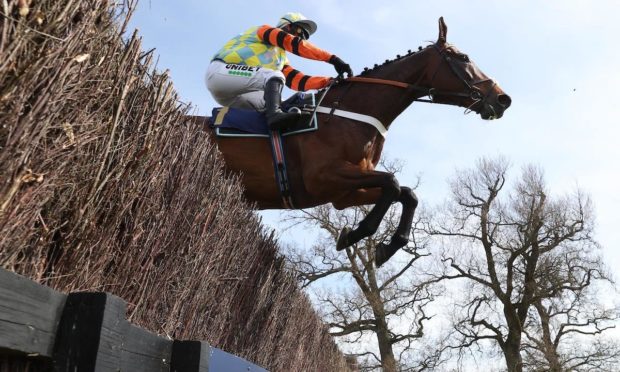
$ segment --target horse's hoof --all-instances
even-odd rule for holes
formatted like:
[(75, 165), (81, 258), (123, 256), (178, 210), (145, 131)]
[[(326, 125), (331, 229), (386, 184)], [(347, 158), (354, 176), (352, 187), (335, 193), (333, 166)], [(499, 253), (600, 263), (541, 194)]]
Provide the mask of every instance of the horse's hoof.
[(341, 231), (338, 238), (337, 243), (336, 249), (339, 251), (344, 249), (348, 247), (350, 245), (348, 242), (348, 234), (350, 233), (351, 229), (347, 227), (344, 227)]
[(389, 258), (388, 254), (387, 254), (386, 250), (388, 246), (383, 243), (381, 243), (376, 246), (375, 253), (375, 265), (377, 268), (382, 266)]
[(406, 237), (400, 236), (394, 236), (389, 244), (397, 249), (404, 247), (409, 241)]

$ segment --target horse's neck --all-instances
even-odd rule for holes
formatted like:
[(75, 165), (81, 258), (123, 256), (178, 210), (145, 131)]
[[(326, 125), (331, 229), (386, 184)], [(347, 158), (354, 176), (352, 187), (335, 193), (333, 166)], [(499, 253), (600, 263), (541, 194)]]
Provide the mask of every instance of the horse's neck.
[[(353, 82), (346, 86), (342, 87), (330, 97), (333, 105), (339, 106), (346, 109), (377, 118), (388, 128), (392, 121), (406, 109), (414, 100), (422, 95), (417, 91), (392, 85), (361, 82)], [(411, 84), (425, 84), (426, 74), (426, 59), (421, 55), (412, 55), (379, 67), (374, 71), (367, 75), (367, 77)]]

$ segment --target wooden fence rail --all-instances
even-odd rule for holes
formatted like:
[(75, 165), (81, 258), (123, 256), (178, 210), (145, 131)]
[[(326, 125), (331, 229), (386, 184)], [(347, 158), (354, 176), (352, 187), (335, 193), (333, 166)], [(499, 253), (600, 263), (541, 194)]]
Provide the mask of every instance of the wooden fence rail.
[(125, 318), (127, 305), (122, 299), (107, 293), (92, 293), (84, 292), (64, 294), (0, 268), (0, 353), (20, 353), (26, 356), (50, 359), (55, 371), (138, 371), (203, 372), (267, 371), (262, 368), (240, 358), (210, 346), (206, 342), (171, 340), (156, 335), (129, 323)]

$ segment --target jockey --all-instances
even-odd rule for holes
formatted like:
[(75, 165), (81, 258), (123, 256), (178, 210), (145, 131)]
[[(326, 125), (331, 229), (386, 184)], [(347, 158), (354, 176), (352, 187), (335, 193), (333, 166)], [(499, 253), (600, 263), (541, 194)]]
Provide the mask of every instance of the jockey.
[(333, 78), (306, 75), (290, 66), (285, 51), (310, 59), (327, 62), (333, 65), (340, 76), (345, 73), (352, 75), (351, 67), (336, 56), (311, 44), (307, 40), (317, 29), (317, 24), (298, 13), (288, 13), (280, 18), (275, 28), (268, 25), (253, 27), (227, 42), (214, 56), (208, 68), (205, 79), (207, 87), (216, 101), (221, 105), (245, 109), (253, 109), (265, 112), (270, 129), (275, 130), (282, 129), (299, 118), (301, 114), (297, 112), (285, 113), (280, 109), (282, 88), (284, 84), (292, 90), (301, 91), (325, 88)]

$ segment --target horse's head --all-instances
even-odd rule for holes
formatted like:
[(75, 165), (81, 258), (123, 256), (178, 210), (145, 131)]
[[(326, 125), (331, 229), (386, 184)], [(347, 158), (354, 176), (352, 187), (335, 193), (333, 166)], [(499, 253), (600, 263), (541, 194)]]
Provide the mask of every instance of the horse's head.
[(511, 99), (497, 84), (494, 80), (485, 74), (463, 53), (447, 42), (447, 27), (442, 16), (439, 20), (439, 36), (437, 42), (427, 48), (429, 53), (433, 53), (436, 55), (430, 59), (427, 71), (430, 76), (432, 102), (461, 106), (477, 113), (484, 119), (493, 119), (500, 118), (511, 103)]

